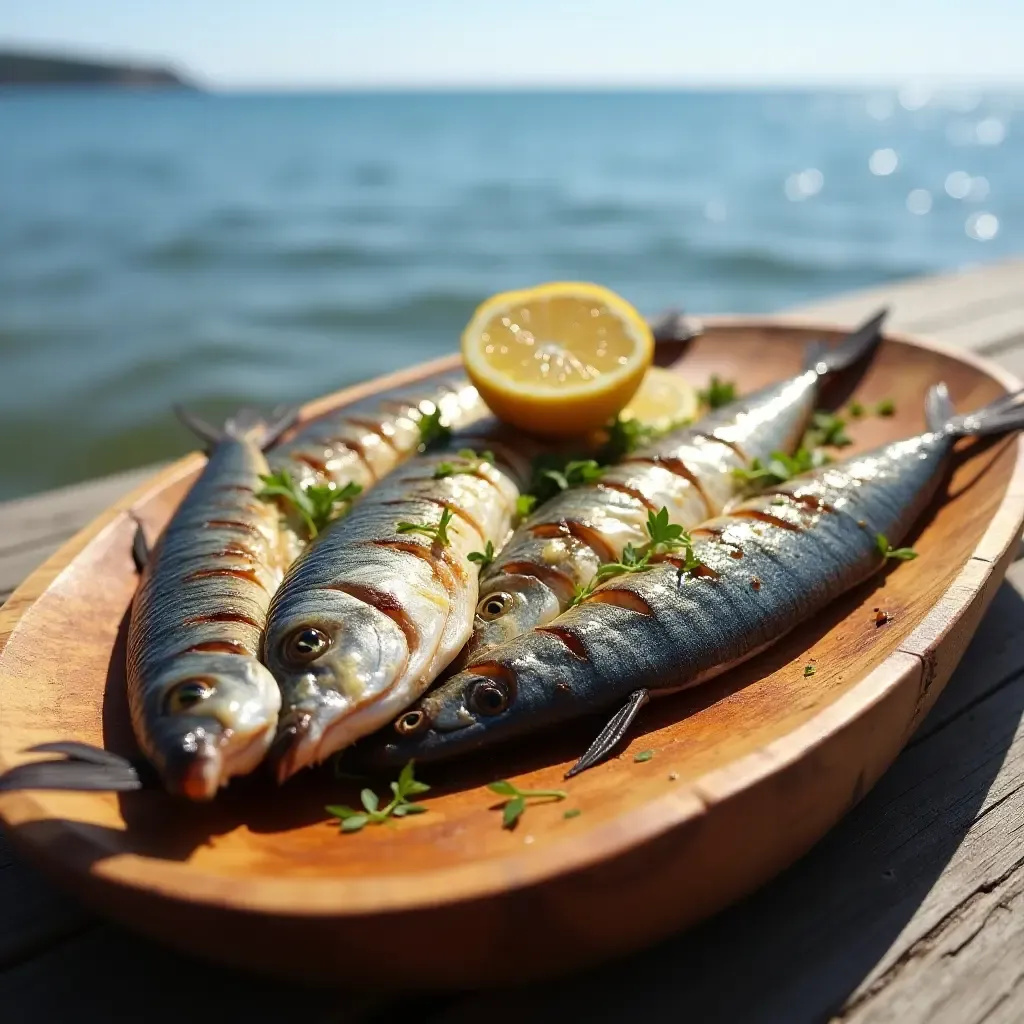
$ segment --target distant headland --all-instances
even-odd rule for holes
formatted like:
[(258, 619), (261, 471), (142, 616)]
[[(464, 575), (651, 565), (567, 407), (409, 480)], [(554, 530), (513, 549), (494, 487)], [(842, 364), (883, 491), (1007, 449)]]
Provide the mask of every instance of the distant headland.
[(170, 68), (101, 61), (0, 50), (0, 86), (101, 86), (125, 88), (194, 89), (196, 85), (186, 80)]

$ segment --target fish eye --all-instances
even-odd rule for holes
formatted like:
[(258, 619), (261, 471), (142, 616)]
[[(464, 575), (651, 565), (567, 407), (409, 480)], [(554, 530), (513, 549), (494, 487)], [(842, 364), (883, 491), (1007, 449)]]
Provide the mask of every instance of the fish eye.
[(165, 708), (167, 713), (174, 714), (180, 713), (191, 709), (213, 694), (215, 688), (209, 682), (201, 679), (194, 679), (181, 682), (172, 687), (165, 698)]
[(426, 714), (419, 710), (413, 710), (407, 712), (398, 718), (394, 725), (396, 731), (403, 736), (410, 736), (422, 730), (426, 725), (428, 721)]
[(291, 634), (285, 641), (283, 647), (283, 654), (287, 660), (294, 663), (303, 664), (313, 660), (325, 651), (330, 644), (330, 639), (323, 631), (310, 627), (304, 627)]
[(509, 705), (510, 700), (508, 688), (500, 681), (492, 679), (487, 679), (474, 684), (467, 697), (467, 702), (471, 709), (482, 715), (491, 716), (502, 713)]
[(477, 615), (487, 621), (495, 620), (508, 612), (513, 606), (514, 600), (512, 595), (506, 592), (498, 592), (486, 596), (479, 601), (477, 608)]

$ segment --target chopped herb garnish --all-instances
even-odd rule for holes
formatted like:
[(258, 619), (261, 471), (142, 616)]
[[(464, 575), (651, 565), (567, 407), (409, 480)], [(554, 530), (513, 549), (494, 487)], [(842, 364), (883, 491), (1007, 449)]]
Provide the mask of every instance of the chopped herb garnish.
[(650, 761), (654, 756), (654, 751), (650, 749), (647, 749), (636, 754), (633, 759), (635, 763), (640, 763)]
[(896, 411), (896, 407), (894, 401), (890, 398), (886, 398), (878, 402), (875, 407), (875, 414), (881, 417), (890, 417), (894, 415)]
[(918, 554), (914, 549), (909, 547), (901, 548), (893, 548), (884, 534), (876, 533), (876, 545), (885, 560), (909, 561), (917, 558)]
[(337, 514), (339, 506), (347, 506), (362, 492), (362, 486), (352, 482), (339, 489), (333, 485), (313, 485), (303, 488), (290, 474), (286, 468), (273, 473), (259, 476), (265, 487), (256, 494), (262, 500), (280, 499), (300, 516), (309, 540), (317, 536)]
[(479, 564), (481, 570), (487, 568), (494, 560), (496, 554), (492, 542), (488, 539), (484, 552), (474, 551), (469, 553), (467, 557), (470, 561)]
[(516, 518), (520, 520), (526, 518), (533, 510), (537, 503), (537, 499), (535, 495), (528, 493), (524, 493), (517, 498), (516, 505)]
[(405, 521), (399, 522), (396, 527), (397, 533), (418, 533), (428, 537), (441, 547), (447, 547), (451, 543), (447, 532), (447, 528), (453, 518), (453, 512), (445, 505), (438, 524), (418, 524)]
[(483, 464), (494, 464), (494, 456), (492, 452), (486, 451), (478, 454), (473, 449), (463, 449), (458, 452), (458, 461), (445, 461), (438, 463), (433, 474), (434, 479), (440, 479), (460, 474), (472, 475), (477, 473)]
[(578, 808), (570, 808), (564, 812), (563, 817), (566, 820), (572, 819), (577, 817), (582, 814), (582, 810)]
[(650, 441), (655, 435), (655, 431), (635, 419), (624, 419), (617, 417), (607, 427), (607, 439), (599, 454), (599, 461), (604, 464), (610, 464), (618, 461), (626, 455), (631, 453)]
[(845, 447), (853, 443), (845, 432), (846, 421), (834, 413), (823, 411), (818, 411), (813, 414), (811, 427), (807, 431), (803, 440), (802, 447), (810, 450), (821, 446)]
[(442, 422), (440, 409), (435, 407), (433, 411), (422, 415), (417, 424), (420, 436), (420, 450), (423, 451), (449, 441), (452, 432), (450, 427)]
[(503, 806), (503, 828), (514, 829), (527, 806), (526, 800), (531, 798), (548, 799), (559, 801), (567, 798), (568, 794), (562, 790), (522, 790), (506, 780), (501, 780), (488, 785), (489, 790), (497, 794), (508, 798)]
[(791, 456), (779, 451), (774, 452), (766, 465), (758, 459), (754, 459), (749, 468), (738, 468), (733, 470), (733, 475), (738, 479), (751, 485), (756, 488), (785, 482), (793, 477), (827, 464), (832, 461), (828, 455), (820, 450), (801, 447)]
[(381, 809), (379, 799), (373, 790), (365, 787), (361, 792), (362, 811), (342, 805), (330, 805), (325, 808), (328, 813), (339, 821), (339, 830), (346, 833), (359, 831), (368, 824), (382, 824), (391, 817), (399, 817), (426, 812), (428, 808), (410, 801), (409, 797), (427, 792), (430, 787), (414, 778), (414, 764), (411, 760), (401, 771), (397, 782), (392, 782), (390, 786), (393, 796), (392, 800)]
[(713, 374), (706, 389), (698, 391), (698, 397), (702, 404), (712, 410), (717, 409), (735, 400), (736, 396), (736, 386), (734, 382), (722, 380), (718, 376)]
[(861, 402), (854, 400), (849, 403), (847, 412), (851, 418), (856, 419), (862, 418), (865, 412), (865, 408)]
[(600, 565), (591, 581), (585, 585), (575, 587), (574, 596), (568, 607), (574, 607), (592, 594), (596, 587), (610, 579), (623, 574), (646, 571), (652, 567), (656, 556), (682, 551), (684, 555), (683, 563), (680, 567), (680, 575), (695, 568), (700, 564), (693, 553), (691, 536), (680, 525), (670, 523), (667, 507), (662, 507), (659, 512), (649, 511), (646, 527), (649, 538), (648, 543), (637, 549), (631, 542), (625, 545), (620, 560)]
[(816, 671), (816, 667), (811, 664), (807, 664), (804, 668), (803, 674), (805, 678), (810, 677), (814, 675)]

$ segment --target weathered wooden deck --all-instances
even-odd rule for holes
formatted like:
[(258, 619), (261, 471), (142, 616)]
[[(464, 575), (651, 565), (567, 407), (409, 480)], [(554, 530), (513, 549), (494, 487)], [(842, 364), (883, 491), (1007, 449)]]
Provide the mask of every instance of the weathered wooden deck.
[[(516, 950), (495, 968), (488, 995), (392, 1000), (386, 992), (364, 992), (349, 979), (322, 991), (307, 990), (193, 962), (91, 917), (11, 855), (0, 834), (0, 1020), (7, 1024), (32, 1021), (211, 1020), (386, 1021), (412, 1015), (428, 1024), (538, 1020), (684, 1020), (799, 1024), (814, 1021), (986, 1024), (1024, 1021), (1024, 628), (1024, 559), (1014, 563), (948, 689), (891, 770), (855, 810), (804, 859), (762, 891), (693, 931), (626, 961), (559, 982), (517, 990), (514, 985)], [(947, 276), (917, 280), (804, 307), (795, 312), (852, 323), (884, 302), (893, 307), (892, 325), (979, 352), (1024, 377), (1024, 260)], [(60, 543), (152, 470), (141, 470), (0, 506), (0, 601)], [(396, 934), (395, 976), (417, 957)]]

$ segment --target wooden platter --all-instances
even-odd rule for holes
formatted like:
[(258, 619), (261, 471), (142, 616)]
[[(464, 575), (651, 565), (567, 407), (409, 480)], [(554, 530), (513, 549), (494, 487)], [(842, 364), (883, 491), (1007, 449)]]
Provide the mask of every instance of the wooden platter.
[[(904, 744), (948, 680), (1018, 544), (1024, 513), (1024, 444), (1014, 438), (963, 447), (944, 491), (911, 540), (921, 555), (862, 586), (762, 656), (699, 689), (651, 704), (623, 755), (563, 785), (562, 775), (599, 727), (593, 722), (457, 764), (424, 768), (430, 813), (340, 836), (323, 805), (357, 801), (358, 785), (324, 775), (297, 779), (279, 791), (262, 779), (244, 780), (208, 807), (184, 806), (157, 792), (123, 795), (29, 792), (0, 795), (0, 817), (21, 852), (99, 911), (160, 940), (217, 960), (330, 984), (471, 988), (556, 973), (650, 943), (720, 908), (762, 883), (800, 856), (870, 788)], [(43, 741), (72, 738), (134, 756), (123, 691), (125, 618), (135, 585), (130, 549), (136, 514), (153, 534), (166, 521), (202, 462), (195, 454), (171, 466), (99, 517), (27, 580), (0, 610), (0, 771), (30, 758), (21, 751)], [(1018, 383), (996, 366), (905, 336), (890, 335), (854, 393), (865, 405), (893, 397), (895, 417), (867, 417), (849, 427), (856, 451), (922, 430), (924, 391), (944, 379), (959, 410), (977, 408)], [(747, 391), (796, 371), (807, 340), (839, 337), (840, 330), (780, 321), (715, 318), (694, 343), (663, 348), (660, 356), (699, 383), (718, 372)], [(530, 806), (513, 833), (502, 829), (497, 800), (484, 784), (506, 777), (527, 788), (566, 787), (568, 801)], [(309, 416), (454, 364), (454, 359), (417, 368), (319, 400), (305, 409)], [(875, 608), (889, 612), (889, 623), (876, 627)], [(633, 761), (640, 750), (654, 750), (650, 761)]]

